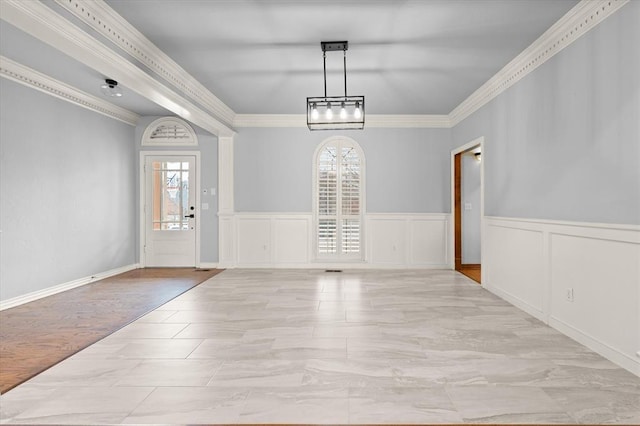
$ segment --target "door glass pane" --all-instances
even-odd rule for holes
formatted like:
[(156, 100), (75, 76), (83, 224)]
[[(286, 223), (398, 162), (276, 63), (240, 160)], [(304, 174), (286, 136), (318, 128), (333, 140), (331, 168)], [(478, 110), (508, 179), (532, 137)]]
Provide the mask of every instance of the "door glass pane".
[(189, 162), (163, 162), (155, 161), (152, 166), (153, 189), (152, 212), (153, 230), (184, 230), (189, 229), (189, 218), (184, 218), (191, 213), (189, 209)]

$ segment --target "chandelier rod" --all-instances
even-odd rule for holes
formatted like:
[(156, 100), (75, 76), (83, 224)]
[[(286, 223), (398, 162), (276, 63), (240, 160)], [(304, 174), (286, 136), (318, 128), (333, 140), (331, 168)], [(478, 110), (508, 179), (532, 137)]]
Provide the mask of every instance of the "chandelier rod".
[(324, 93), (325, 99), (327, 96), (327, 89), (326, 70), (326, 50), (325, 52), (323, 48), (323, 59), (324, 77)]
[(345, 97), (347, 97), (347, 83), (346, 64), (346, 48), (344, 51), (343, 49), (344, 57), (343, 67), (344, 71), (344, 89)]

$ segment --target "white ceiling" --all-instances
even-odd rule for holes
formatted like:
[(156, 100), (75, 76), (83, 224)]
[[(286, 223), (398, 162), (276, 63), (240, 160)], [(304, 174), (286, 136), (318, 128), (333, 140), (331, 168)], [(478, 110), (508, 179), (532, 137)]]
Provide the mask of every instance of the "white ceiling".
[[(306, 96), (323, 96), (321, 41), (348, 40), (347, 66), (349, 95), (366, 95), (367, 112), (375, 114), (447, 114), (536, 39), (576, 4), (578, 0), (328, 0), (107, 0), (108, 4), (233, 110), (241, 114), (304, 114)], [(327, 54), (328, 95), (342, 95), (342, 52), (331, 52)]]

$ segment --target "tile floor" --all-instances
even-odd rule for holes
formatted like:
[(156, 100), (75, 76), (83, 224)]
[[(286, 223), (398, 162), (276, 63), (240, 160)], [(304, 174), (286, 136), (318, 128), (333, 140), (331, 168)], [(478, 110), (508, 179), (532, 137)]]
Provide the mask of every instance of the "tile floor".
[(342, 272), (266, 270), (228, 270), (0, 397), (1, 423), (129, 424), (172, 423), (524, 423), (607, 423), (640, 424), (640, 379), (498, 298), (454, 271), (362, 271)]

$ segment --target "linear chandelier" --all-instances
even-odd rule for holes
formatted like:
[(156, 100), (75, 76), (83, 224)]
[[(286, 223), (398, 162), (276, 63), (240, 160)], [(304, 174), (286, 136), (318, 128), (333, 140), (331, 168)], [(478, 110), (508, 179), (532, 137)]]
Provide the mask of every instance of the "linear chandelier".
[[(365, 107), (364, 96), (347, 96), (347, 89), (346, 64), (346, 52), (348, 48), (348, 41), (336, 41), (326, 42), (322, 41), (321, 46), (323, 53), (324, 77), (324, 97), (307, 97), (307, 125), (310, 130), (340, 130), (363, 129), (365, 118)], [(344, 57), (343, 62), (344, 70), (344, 96), (327, 96), (326, 61), (326, 51), (344, 51)]]

